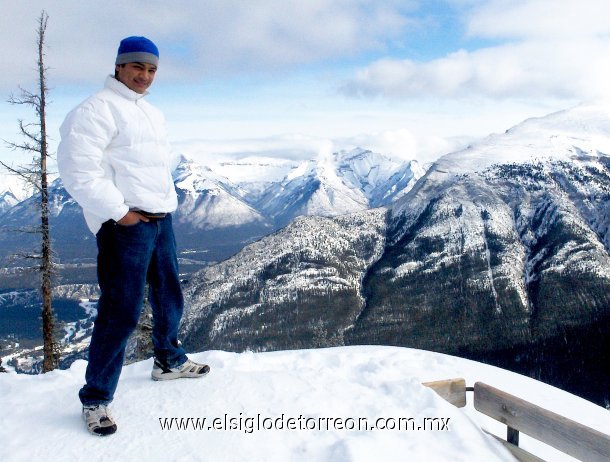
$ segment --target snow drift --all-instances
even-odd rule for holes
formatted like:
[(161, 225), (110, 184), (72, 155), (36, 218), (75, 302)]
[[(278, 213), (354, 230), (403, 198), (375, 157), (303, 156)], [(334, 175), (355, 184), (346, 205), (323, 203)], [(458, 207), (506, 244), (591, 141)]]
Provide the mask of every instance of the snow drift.
[[(325, 349), (236, 354), (218, 351), (195, 354), (192, 358), (211, 364), (212, 374), (201, 380), (180, 380), (172, 382), (153, 382), (150, 378), (152, 361), (148, 360), (125, 367), (112, 409), (119, 426), (118, 434), (105, 438), (97, 438), (88, 434), (81, 419), (77, 392), (83, 381), (85, 361), (78, 361), (69, 369), (36, 376), (0, 374), (0, 426), (0, 446), (5, 461), (130, 460), (165, 461), (169, 460), (192, 461), (395, 461), (408, 454), (411, 461), (506, 461), (513, 460), (500, 444), (481, 431), (481, 426), (499, 435), (506, 433), (504, 426), (477, 413), (470, 403), (465, 409), (456, 409), (420, 382), (462, 376), (470, 386), (475, 381), (483, 381), (603, 432), (610, 433), (610, 415), (605, 409), (537, 381), (497, 368), (445, 355), (403, 348), (362, 346)], [(426, 430), (350, 429), (350, 420), (389, 427), (400, 418), (411, 418), (420, 426), (426, 418), (441, 418), (449, 425)], [(522, 435), (521, 446), (548, 460), (560, 461), (572, 459)], [(296, 429), (287, 428), (289, 419), (294, 419)], [(283, 428), (272, 428), (275, 422), (284, 422)], [(269, 428), (255, 428), (257, 420)], [(299, 417), (304, 427), (298, 430)]]

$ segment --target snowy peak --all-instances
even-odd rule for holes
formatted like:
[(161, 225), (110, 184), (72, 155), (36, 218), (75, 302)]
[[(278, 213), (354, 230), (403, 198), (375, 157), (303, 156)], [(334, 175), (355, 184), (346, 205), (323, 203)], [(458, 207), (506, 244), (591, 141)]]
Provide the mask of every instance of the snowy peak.
[(322, 155), (316, 159), (303, 162), (286, 176), (282, 182), (276, 183), (266, 191), (257, 204), (260, 209), (273, 218), (282, 226), (297, 216), (302, 215), (334, 216), (363, 210), (388, 204), (397, 197), (400, 190), (406, 192), (423, 173), (413, 161), (404, 163), (370, 151), (358, 148), (350, 151), (341, 151), (330, 154)]
[(257, 205), (268, 215), (274, 218), (279, 226), (283, 226), (296, 217), (301, 215), (332, 216), (363, 210), (367, 208), (367, 200), (361, 191), (349, 187), (338, 176), (334, 165), (326, 161), (314, 160), (304, 162), (290, 173), (281, 183), (277, 183), (267, 190)]
[(484, 172), (494, 166), (503, 165), (529, 165), (551, 163), (565, 163), (582, 162), (585, 169), (587, 163), (596, 163), (601, 160), (603, 164), (610, 153), (610, 104), (601, 103), (578, 106), (542, 117), (528, 119), (500, 134), (493, 134), (470, 146), (463, 150), (447, 154), (439, 159), (430, 167), (422, 178), (410, 191), (405, 199), (394, 201), (393, 210), (396, 215), (423, 204), (452, 182), (459, 182), (466, 175)]
[(343, 151), (333, 154), (334, 162), (338, 176), (342, 178), (346, 184), (361, 190), (368, 196), (377, 187), (387, 182), (395, 172), (401, 168), (402, 163), (380, 154), (358, 148), (348, 152)]
[(0, 173), (0, 215), (6, 212), (19, 203), (34, 195), (34, 187), (24, 179), (14, 174), (8, 173)]
[(375, 206), (393, 203), (397, 201), (410, 191), (418, 180), (425, 174), (425, 171), (417, 161), (413, 160), (405, 164), (396, 172), (391, 176), (386, 184), (381, 184), (374, 189), (371, 194), (371, 203)]
[[(22, 222), (29, 221), (29, 224), (37, 223), (40, 219), (40, 194), (36, 194), (16, 203), (6, 214), (5, 219), (15, 224)], [(68, 193), (64, 187), (60, 178), (57, 178), (49, 184), (48, 191), (50, 216), (54, 218), (59, 216), (67, 205), (77, 207), (75, 202)]]
[(179, 198), (179, 206), (176, 214), (178, 222), (183, 225), (187, 224), (196, 229), (210, 229), (234, 227), (255, 223), (262, 224), (266, 222), (265, 218), (243, 200), (242, 192), (238, 186), (234, 185), (226, 178), (216, 174), (209, 169), (183, 156), (174, 174), (174, 181)]
[(436, 162), (435, 170), (457, 173), (464, 173), (470, 171), (480, 171), (494, 164), (532, 162), (549, 159), (568, 161), (576, 157), (591, 156), (596, 157), (602, 154), (610, 154), (610, 104), (597, 104), (593, 105), (581, 105), (542, 117), (528, 119), (503, 133), (491, 135), (461, 151), (445, 155)]
[(222, 162), (212, 168), (215, 172), (229, 179), (234, 184), (239, 185), (240, 189), (245, 192), (245, 198), (249, 204), (253, 204), (257, 202), (266, 189), (267, 189), (274, 183), (281, 182), (291, 171), (299, 166), (299, 162), (289, 159), (282, 159), (253, 156), (237, 160)]
[(15, 174), (0, 172), (0, 195), (4, 195), (7, 191), (19, 201), (21, 201), (32, 195), (33, 189), (31, 185), (27, 183), (27, 181)]
[(243, 193), (238, 186), (233, 184), (229, 179), (212, 171), (211, 169), (181, 155), (180, 162), (173, 173), (173, 177), (176, 187), (186, 192), (193, 194), (201, 193), (201, 191), (222, 189), (230, 194), (241, 197)]
[(346, 186), (361, 191), (367, 199), (369, 207), (385, 206), (389, 204), (408, 192), (414, 184), (425, 172), (415, 160), (405, 162), (368, 150), (357, 148), (351, 151), (343, 151), (333, 154), (335, 167), (337, 175)]
[(12, 191), (4, 191), (0, 193), (0, 215), (4, 213), (19, 203), (19, 199), (17, 199)]
[[(219, 164), (212, 169), (199, 165), (183, 156), (174, 177), (181, 199), (181, 213), (184, 221), (187, 215), (194, 215), (195, 223), (203, 223), (212, 213), (214, 204), (201, 200), (203, 196), (210, 197), (230, 199), (230, 207), (224, 209), (231, 212), (231, 217), (247, 221), (261, 221), (262, 216), (272, 220), (276, 227), (282, 227), (298, 216), (333, 216), (365, 210), (369, 208), (386, 205), (406, 193), (423, 173), (416, 162), (404, 162), (367, 150), (358, 148), (350, 151), (342, 151), (321, 155), (317, 158), (297, 163), (293, 161), (261, 158), (246, 158), (236, 161)], [(198, 201), (204, 202), (207, 212), (197, 212)], [(214, 219), (216, 227), (221, 219), (219, 207)], [(239, 208), (235, 200), (244, 203)]]

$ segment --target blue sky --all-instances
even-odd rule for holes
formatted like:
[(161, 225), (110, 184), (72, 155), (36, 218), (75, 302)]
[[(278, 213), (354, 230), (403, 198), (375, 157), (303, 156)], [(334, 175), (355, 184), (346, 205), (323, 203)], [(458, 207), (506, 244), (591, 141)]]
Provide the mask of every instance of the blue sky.
[[(225, 0), (130, 1), (24, 0), (5, 3), (0, 21), (1, 58), (0, 63), (0, 99), (4, 101), (21, 86), (34, 89), (36, 19), (43, 8), (48, 12), (47, 53), (52, 103), (49, 110), (51, 144), (56, 146), (59, 136), (57, 130), (67, 111), (102, 85), (105, 75), (111, 72), (119, 40), (128, 35), (145, 35), (156, 42), (162, 52), (159, 72), (148, 99), (165, 111), (172, 142), (177, 149), (206, 162), (225, 156), (259, 155), (313, 157), (320, 149), (348, 149), (357, 145), (404, 158), (428, 162), (477, 138), (506, 129), (528, 117), (539, 116), (583, 102), (607, 97), (610, 78), (610, 2), (599, 0)], [(0, 138), (16, 140), (17, 118), (31, 119), (29, 112), (2, 102), (0, 106)], [(17, 155), (0, 146), (0, 159), (13, 160)]]

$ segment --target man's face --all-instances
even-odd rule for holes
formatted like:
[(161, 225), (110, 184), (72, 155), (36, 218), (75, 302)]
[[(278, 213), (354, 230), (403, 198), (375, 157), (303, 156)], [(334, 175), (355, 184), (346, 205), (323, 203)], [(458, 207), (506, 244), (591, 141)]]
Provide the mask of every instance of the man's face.
[(144, 63), (135, 62), (122, 65), (117, 65), (115, 69), (117, 74), (117, 79), (135, 92), (142, 94), (150, 87), (154, 79), (157, 68), (155, 65)]

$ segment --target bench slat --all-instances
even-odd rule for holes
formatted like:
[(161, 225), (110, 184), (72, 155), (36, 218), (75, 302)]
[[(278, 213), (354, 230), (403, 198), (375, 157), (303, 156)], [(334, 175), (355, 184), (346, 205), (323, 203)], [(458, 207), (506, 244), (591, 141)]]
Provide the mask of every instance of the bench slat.
[(482, 430), (487, 434), (493, 437), (512, 453), (513, 456), (520, 462), (545, 462), (544, 460), (530, 453), (519, 447), (514, 445), (499, 437), (487, 431)]
[(511, 427), (560, 450), (565, 453), (580, 460), (593, 461), (610, 461), (610, 436), (559, 415), (483, 383), (477, 382), (474, 386), (474, 405), (475, 409)]

